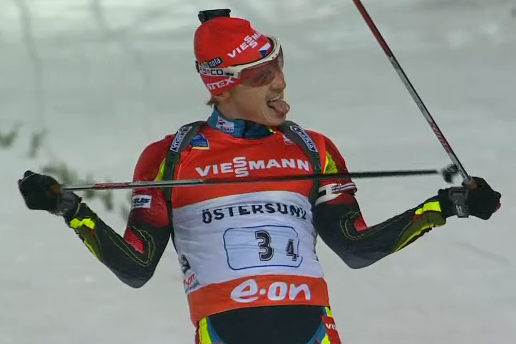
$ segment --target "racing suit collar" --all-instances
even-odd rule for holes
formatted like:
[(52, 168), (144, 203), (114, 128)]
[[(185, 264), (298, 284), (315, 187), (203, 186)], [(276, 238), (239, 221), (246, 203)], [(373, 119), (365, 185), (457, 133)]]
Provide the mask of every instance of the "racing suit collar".
[(208, 119), (207, 122), (210, 127), (237, 138), (255, 139), (267, 137), (275, 132), (265, 125), (241, 119), (229, 119), (214, 107), (212, 113)]

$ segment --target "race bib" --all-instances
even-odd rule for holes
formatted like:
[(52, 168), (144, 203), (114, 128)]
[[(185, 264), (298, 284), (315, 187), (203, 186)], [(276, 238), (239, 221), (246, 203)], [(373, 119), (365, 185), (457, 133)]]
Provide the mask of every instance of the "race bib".
[(302, 264), (303, 257), (299, 255), (299, 235), (293, 227), (287, 226), (278, 226), (266, 225), (261, 226), (230, 228), (225, 231), (223, 237), (227, 260), (229, 267), (234, 270), (238, 270), (262, 267), (277, 266), (281, 266), (297, 268)]

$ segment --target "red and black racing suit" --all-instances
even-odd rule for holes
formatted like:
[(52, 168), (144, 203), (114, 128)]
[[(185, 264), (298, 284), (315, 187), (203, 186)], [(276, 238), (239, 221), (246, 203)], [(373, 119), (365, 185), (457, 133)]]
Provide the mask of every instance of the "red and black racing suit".
[[(403, 248), (423, 235), (426, 231), (445, 223), (438, 201), (434, 198), (374, 226), (366, 226), (355, 196), (355, 187), (338, 191), (338, 186), (349, 184), (349, 180), (328, 180), (321, 183), (319, 202), (313, 208), (313, 219), (319, 237), (350, 267), (356, 269), (365, 267)], [(131, 212), (124, 235), (120, 236), (97, 216), (86, 204), (82, 203), (74, 219), (65, 219), (94, 255), (122, 281), (133, 288), (140, 288), (151, 278), (173, 232), (164, 202), (156, 211), (137, 216), (142, 213)], [(247, 344), (264, 343), (309, 343), (317, 343), (313, 336), (321, 325), (321, 316), (325, 315), (324, 307), (297, 305), (249, 308), (229, 311), (209, 316), (210, 325), (224, 343), (243, 343)], [(148, 146), (142, 154), (135, 168), (134, 181), (154, 180), (169, 148), (173, 136), (169, 136), (163, 140)], [(331, 141), (327, 140), (328, 158), (323, 173), (347, 172), (345, 161)], [(250, 122), (245, 122), (244, 138), (258, 140), (270, 132)], [(163, 202), (160, 188), (147, 190), (154, 196), (153, 202)]]

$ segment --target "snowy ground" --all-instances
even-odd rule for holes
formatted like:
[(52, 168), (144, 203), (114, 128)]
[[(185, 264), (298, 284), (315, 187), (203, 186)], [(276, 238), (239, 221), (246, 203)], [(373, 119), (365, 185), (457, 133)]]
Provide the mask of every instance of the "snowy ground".
[[(180, 124), (209, 115), (203, 103), (208, 96), (193, 68), (192, 34), (198, 24), (196, 14), (201, 8), (231, 7), (234, 15), (250, 18), (258, 30), (278, 36), (284, 45), (291, 118), (306, 127), (325, 132), (341, 149), (351, 170), (442, 167), (449, 161), (350, 0), (257, 0), (253, 1), (137, 0), (1, 0), (0, 5), (0, 133), (22, 123), (20, 136), (11, 149), (0, 149), (1, 226), (0, 273), (0, 344), (65, 343), (125, 344), (134, 343), (192, 343), (193, 336), (174, 252), (170, 245), (153, 279), (142, 289), (136, 291), (124, 285), (92, 257), (59, 218), (26, 210), (16, 190), (16, 179), (28, 168), (37, 169), (54, 158), (98, 179), (129, 180), (137, 156), (146, 144), (176, 130)], [(516, 236), (510, 214), (516, 205), (514, 179), (516, 144), (516, 0), (368, 0), (366, 6), (469, 173), (484, 176), (503, 193), (503, 208), (489, 221), (453, 219), (402, 252), (363, 270), (350, 270), (321, 244), (318, 249), (325, 269), (338, 328), (345, 344), (439, 344), (446, 343), (495, 344), (515, 342), (516, 334)], [(368, 223), (377, 223), (432, 196), (445, 183), (437, 177), (357, 181), (360, 201)], [(30, 133), (45, 128), (48, 132), (47, 144), (37, 159), (26, 158)], [(99, 202), (92, 204), (114, 228), (123, 231), (124, 222), (119, 214), (105, 212)], [(117, 194), (119, 204), (125, 200), (125, 192)]]

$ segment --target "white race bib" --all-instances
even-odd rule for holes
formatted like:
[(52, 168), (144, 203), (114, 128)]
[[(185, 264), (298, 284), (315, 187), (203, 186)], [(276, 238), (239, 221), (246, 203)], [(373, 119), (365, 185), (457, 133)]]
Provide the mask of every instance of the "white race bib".
[(277, 266), (298, 268), (304, 259), (299, 254), (299, 236), (296, 230), (290, 226), (280, 226), (266, 225), (261, 226), (230, 228), (225, 231), (223, 237), (227, 260), (229, 267), (234, 270), (238, 270), (262, 267)]

